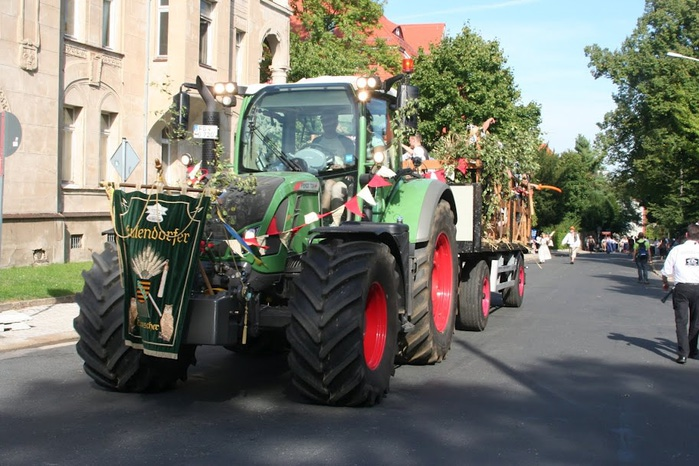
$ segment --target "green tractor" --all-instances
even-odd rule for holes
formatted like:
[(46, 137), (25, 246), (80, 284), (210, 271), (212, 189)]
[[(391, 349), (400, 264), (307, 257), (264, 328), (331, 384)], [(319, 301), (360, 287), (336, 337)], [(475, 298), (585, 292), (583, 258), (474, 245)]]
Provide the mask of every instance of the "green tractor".
[(233, 172), (241, 179), (254, 178), (253, 189), (241, 189), (239, 185), (219, 187), (202, 231), (197, 256), (184, 273), (185, 305), (174, 325), (181, 333), (175, 352), (165, 357), (152, 346), (129, 343), (130, 333), (158, 326), (144, 323), (162, 310), (152, 293), (137, 285), (138, 311), (130, 318), (123, 278), (135, 262), (126, 260), (127, 248), (136, 235), (117, 235), (117, 243), (107, 243), (104, 253), (95, 254), (93, 268), (84, 273), (85, 289), (76, 297), (81, 310), (74, 324), (80, 337), (77, 348), (87, 374), (103, 387), (124, 392), (159, 391), (185, 379), (198, 345), (219, 345), (242, 354), (287, 351), (292, 384), (306, 399), (319, 404), (346, 406), (374, 405), (384, 397), (397, 364), (427, 365), (443, 361), (450, 347), (455, 327), (483, 331), (491, 306), (491, 292), (502, 292), (505, 306), (521, 306), (524, 289), (524, 247), (514, 244), (494, 246), (481, 242), (480, 187), (475, 183), (456, 190), (444, 182), (424, 177), (412, 168), (403, 168), (400, 145), (391, 132), (394, 115), (417, 91), (403, 74), (382, 83), (373, 78), (339, 77), (307, 79), (297, 83), (256, 85), (244, 89), (234, 151)]

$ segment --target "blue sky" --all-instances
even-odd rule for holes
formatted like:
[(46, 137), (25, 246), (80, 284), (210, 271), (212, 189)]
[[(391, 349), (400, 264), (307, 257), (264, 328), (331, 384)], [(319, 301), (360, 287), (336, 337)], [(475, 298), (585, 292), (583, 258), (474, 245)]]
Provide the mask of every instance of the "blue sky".
[(497, 40), (510, 68), (514, 72), (515, 83), (521, 92), (523, 103), (536, 102), (541, 105), (543, 138), (558, 153), (573, 148), (577, 135), (582, 134), (592, 142), (599, 129), (596, 124), (602, 121), (605, 113), (614, 108), (612, 95), (617, 89), (606, 77), (596, 80), (592, 77), (584, 51), (585, 46), (595, 44), (611, 50), (619, 49), (624, 39), (631, 34), (644, 10), (645, 0), (421, 0), (388, 0), (384, 8), (384, 15), (392, 22), (400, 24), (445, 22), (448, 36), (456, 36), (464, 26), (468, 26), (486, 40)]

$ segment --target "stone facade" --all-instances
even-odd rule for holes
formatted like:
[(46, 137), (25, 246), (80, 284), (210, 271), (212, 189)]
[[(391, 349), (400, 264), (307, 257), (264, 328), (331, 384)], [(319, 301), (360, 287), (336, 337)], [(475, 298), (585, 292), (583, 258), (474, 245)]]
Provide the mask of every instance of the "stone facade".
[[(286, 0), (238, 0), (202, 2), (198, 0), (9, 0), (9, 5), (0, 12), (0, 111), (11, 112), (21, 121), (22, 137), (18, 151), (3, 160), (3, 190), (0, 194), (0, 267), (83, 261), (90, 261), (91, 251), (99, 251), (106, 239), (102, 232), (111, 228), (109, 205), (101, 181), (147, 184), (156, 180), (155, 159), (163, 161), (165, 182), (176, 186), (184, 182), (185, 170), (178, 157), (186, 152), (201, 158), (201, 144), (170, 139), (166, 130), (172, 98), (184, 83), (194, 83), (198, 75), (206, 85), (225, 80), (248, 84), (260, 82), (262, 57), (271, 55), (271, 64), (267, 74), (272, 82), (285, 82), (289, 63), (289, 20), (291, 13)], [(221, 110), (220, 140), (228, 157), (237, 115), (237, 107)], [(123, 163), (122, 153), (139, 157), (126, 181), (110, 161), (114, 155)], [(202, 122), (203, 103), (195, 90), (190, 93), (190, 125)], [(199, 10), (204, 3), (208, 11)]]

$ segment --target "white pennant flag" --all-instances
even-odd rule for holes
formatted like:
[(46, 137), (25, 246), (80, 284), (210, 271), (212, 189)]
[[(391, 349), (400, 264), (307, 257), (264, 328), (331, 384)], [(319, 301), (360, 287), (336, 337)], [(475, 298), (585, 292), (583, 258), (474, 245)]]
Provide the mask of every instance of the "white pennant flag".
[(226, 240), (226, 242), (229, 247), (233, 253), (241, 257), (243, 257), (242, 247), (240, 243), (236, 240)]
[(385, 178), (392, 178), (396, 176), (396, 173), (389, 168), (385, 166), (381, 166), (377, 172), (376, 174)]
[(291, 231), (287, 231), (279, 234), (279, 237), (281, 242), (286, 249), (289, 249), (289, 243), (292, 232)]
[(320, 219), (317, 213), (313, 212), (310, 212), (304, 216), (304, 223), (307, 224), (311, 224), (311, 223), (319, 221)]
[(376, 203), (376, 202), (371, 193), (370, 187), (366, 186), (365, 187), (361, 189), (357, 196), (369, 204), (375, 207)]
[(260, 247), (259, 252), (261, 256), (264, 256), (266, 252), (266, 240), (268, 236), (269, 235), (262, 235), (264, 236), (260, 236), (256, 237), (256, 240)]

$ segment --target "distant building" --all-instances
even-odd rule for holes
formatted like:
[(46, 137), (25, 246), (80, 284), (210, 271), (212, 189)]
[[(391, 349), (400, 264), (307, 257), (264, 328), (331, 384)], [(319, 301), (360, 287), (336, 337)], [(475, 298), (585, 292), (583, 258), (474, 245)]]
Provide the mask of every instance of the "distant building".
[[(21, 123), (22, 137), (18, 151), (4, 159), (4, 185), (1, 208), (0, 267), (90, 260), (91, 250), (102, 250), (103, 231), (111, 227), (109, 203), (100, 182), (121, 180), (110, 158), (123, 146), (139, 159), (126, 183), (145, 184), (155, 180), (155, 158), (162, 160), (167, 184), (180, 185), (186, 172), (178, 158), (184, 151), (200, 157), (199, 145), (171, 139), (166, 119), (173, 96), (183, 83), (193, 83), (199, 75), (207, 85), (220, 81), (237, 81), (243, 84), (259, 83), (261, 77), (272, 82), (285, 82), (289, 64), (289, 19), (291, 12), (287, 0), (236, 0), (228, 2), (203, 0), (107, 0), (95, 1), (61, 0), (9, 0), (0, 14), (0, 111), (13, 113)], [(225, 148), (229, 147), (237, 113), (235, 107), (222, 117), (220, 139)], [(195, 90), (191, 95), (189, 124), (200, 123), (204, 107)]]

